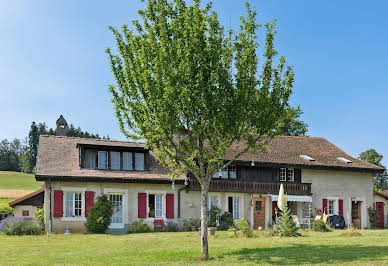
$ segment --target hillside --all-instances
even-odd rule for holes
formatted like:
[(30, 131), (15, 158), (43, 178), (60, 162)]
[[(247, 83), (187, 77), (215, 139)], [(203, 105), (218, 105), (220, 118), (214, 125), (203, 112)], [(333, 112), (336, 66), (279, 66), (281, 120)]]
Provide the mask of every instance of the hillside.
[(0, 171), (0, 198), (17, 198), (30, 193), (35, 190), (41, 189), (42, 182), (37, 182), (35, 179), (33, 174), (27, 174), (18, 172)]

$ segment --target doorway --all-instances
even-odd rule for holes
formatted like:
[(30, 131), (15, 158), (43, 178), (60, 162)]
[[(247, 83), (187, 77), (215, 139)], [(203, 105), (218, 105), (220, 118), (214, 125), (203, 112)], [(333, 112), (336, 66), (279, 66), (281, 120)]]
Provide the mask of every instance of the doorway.
[(384, 228), (384, 202), (376, 202), (377, 216), (377, 227), (382, 228)]
[(261, 197), (254, 197), (253, 200), (253, 208), (254, 224), (254, 228), (257, 229), (260, 227), (263, 229), (265, 228), (265, 198)]
[(357, 229), (361, 229), (361, 202), (359, 201), (352, 201), (352, 222), (353, 226), (357, 228)]

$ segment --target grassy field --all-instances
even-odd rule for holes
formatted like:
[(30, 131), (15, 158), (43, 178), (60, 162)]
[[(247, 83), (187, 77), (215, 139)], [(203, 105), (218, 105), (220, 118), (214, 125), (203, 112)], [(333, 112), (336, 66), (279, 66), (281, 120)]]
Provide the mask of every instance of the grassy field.
[(13, 198), (0, 198), (0, 206), (4, 205), (8, 206), (8, 203), (14, 200)]
[(0, 198), (17, 198), (32, 192), (33, 191), (41, 188), (42, 182), (37, 182), (32, 174), (28, 174), (16, 172), (0, 171)]
[(145, 265), (164, 264), (173, 265), (202, 264), (228, 265), (237, 264), (273, 264), (277, 265), (310, 264), (361, 265), (370, 264), (379, 265), (388, 264), (388, 230), (365, 230), (359, 237), (342, 236), (343, 231), (338, 231), (327, 233), (303, 232), (303, 237), (295, 238), (265, 237), (246, 239), (234, 238), (227, 232), (218, 232), (209, 240), (211, 260), (205, 263), (200, 261), (200, 239), (197, 232), (177, 233), (157, 233), (122, 235), (121, 236), (76, 234), (70, 235), (50, 235), (48, 240), (43, 236), (0, 236), (0, 264), (7, 265), (31, 264), (48, 265), (56, 264), (77, 265), (104, 265), (141, 264)]

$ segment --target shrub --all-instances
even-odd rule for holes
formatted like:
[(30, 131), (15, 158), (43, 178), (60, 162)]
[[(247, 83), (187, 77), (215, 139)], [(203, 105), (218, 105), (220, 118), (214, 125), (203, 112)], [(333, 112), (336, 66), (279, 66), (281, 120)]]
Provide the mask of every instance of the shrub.
[(209, 213), (209, 217), (208, 226), (211, 227), (217, 227), (217, 221), (219, 221), (220, 217), (220, 215), (222, 211), (219, 207), (212, 205), (210, 208)]
[(321, 220), (315, 220), (314, 222), (313, 220), (312, 226), (312, 230), (318, 232), (328, 232), (330, 231), (326, 224)]
[(233, 215), (229, 212), (225, 212), (220, 216), (219, 221), (219, 227), (218, 225), (217, 230), (228, 230), (232, 225), (233, 227), (234, 222)]
[(377, 211), (376, 206), (374, 203), (371, 208), (370, 206), (368, 209), (368, 214), (371, 228), (376, 228), (377, 226)]
[(45, 228), (45, 215), (44, 208), (39, 208), (35, 213), (34, 215), (35, 217), (42, 229), (43, 231)]
[(253, 236), (253, 230), (248, 223), (244, 218), (240, 218), (239, 220), (235, 221), (234, 220), (234, 224), (237, 230), (239, 230), (243, 236), (249, 238)]
[(25, 218), (9, 217), (5, 219), (0, 223), (0, 230), (3, 234), (10, 235), (37, 235), (41, 234), (42, 231), (40, 226), (39, 223), (31, 218)]
[(171, 220), (168, 221), (162, 226), (161, 231), (166, 232), (177, 232), (178, 230), (177, 224), (173, 221), (169, 221)]
[(193, 218), (193, 217), (189, 219), (190, 226), (195, 228), (196, 231), (199, 227), (200, 229), (201, 224), (201, 220), (198, 218)]
[(131, 224), (128, 233), (143, 233), (150, 232), (152, 231), (149, 225), (148, 225), (144, 223), (143, 224), (143, 220), (138, 220), (140, 221), (136, 221)]
[(86, 222), (85, 224), (86, 228), (89, 233), (105, 233), (110, 223), (112, 214), (113, 214), (113, 205), (108, 199), (107, 195), (102, 195), (98, 197), (96, 202), (94, 206), (89, 209), (89, 214), (87, 218), (86, 217)]
[(295, 224), (290, 215), (290, 212), (288, 207), (287, 204), (285, 204), (283, 212), (276, 225), (277, 226), (278, 234), (281, 236), (291, 237), (300, 236), (300, 232), (299, 234), (298, 229)]
[(1, 205), (0, 208), (0, 221), (1, 221), (9, 216), (13, 216), (14, 215), (14, 211), (13, 208), (10, 207), (6, 205)]

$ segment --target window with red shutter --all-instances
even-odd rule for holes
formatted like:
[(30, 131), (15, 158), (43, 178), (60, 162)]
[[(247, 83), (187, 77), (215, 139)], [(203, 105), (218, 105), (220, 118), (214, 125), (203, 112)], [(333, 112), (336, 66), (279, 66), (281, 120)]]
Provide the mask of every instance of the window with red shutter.
[(327, 206), (327, 199), (323, 199), (323, 203), (322, 212), (326, 214), (328, 213)]
[(174, 194), (166, 194), (166, 217), (167, 219), (171, 219), (174, 218)]
[(138, 218), (146, 218), (146, 213), (147, 207), (146, 209), (147, 201), (147, 194), (145, 193), (138, 193)]
[(94, 192), (92, 191), (85, 191), (85, 217), (88, 217), (89, 209), (90, 208), (93, 206), (94, 206)]
[(339, 212), (339, 216), (343, 216), (343, 200), (341, 199), (339, 200), (338, 201), (338, 206)]
[(63, 191), (61, 190), (54, 190), (54, 217), (63, 217)]

